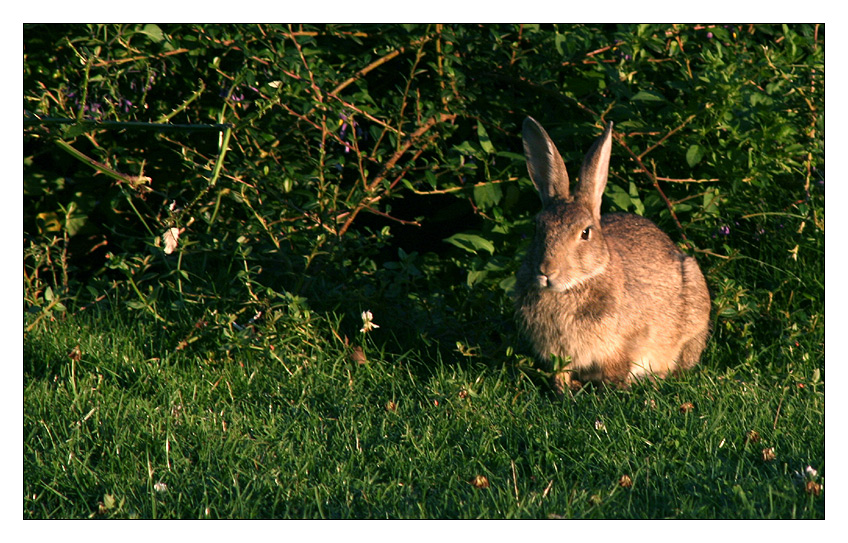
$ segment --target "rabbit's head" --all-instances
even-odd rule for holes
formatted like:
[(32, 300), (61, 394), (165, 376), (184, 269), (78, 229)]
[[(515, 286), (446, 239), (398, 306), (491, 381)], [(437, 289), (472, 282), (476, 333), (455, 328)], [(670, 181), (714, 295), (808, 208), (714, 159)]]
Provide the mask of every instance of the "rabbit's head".
[(529, 173), (542, 201), (542, 210), (536, 218), (536, 236), (529, 253), (538, 288), (562, 292), (575, 288), (585, 281), (605, 271), (610, 259), (610, 254), (601, 226), (601, 199), (607, 179), (612, 138), (612, 122), (608, 125), (604, 133), (595, 143), (585, 157), (576, 189), (572, 195), (569, 188), (569, 180), (564, 163), (556, 147), (544, 129), (533, 119), (528, 117), (523, 124), (524, 149)]

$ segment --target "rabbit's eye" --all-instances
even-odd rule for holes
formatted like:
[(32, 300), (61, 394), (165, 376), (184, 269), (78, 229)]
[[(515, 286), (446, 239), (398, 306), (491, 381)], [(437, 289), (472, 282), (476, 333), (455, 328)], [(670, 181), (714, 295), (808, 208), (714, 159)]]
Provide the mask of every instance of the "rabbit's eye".
[(586, 227), (588, 228), (583, 229), (581, 233), (581, 239), (584, 240), (589, 240), (590, 238), (591, 227)]

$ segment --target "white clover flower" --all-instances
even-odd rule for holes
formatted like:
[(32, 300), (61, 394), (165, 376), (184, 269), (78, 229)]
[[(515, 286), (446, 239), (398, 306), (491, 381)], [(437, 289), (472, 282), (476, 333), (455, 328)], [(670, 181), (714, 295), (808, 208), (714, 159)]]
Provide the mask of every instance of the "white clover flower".
[(379, 328), (379, 325), (373, 323), (373, 316), (370, 310), (362, 312), (361, 316), (363, 321), (363, 326), (359, 332), (366, 333), (374, 329)]
[(176, 250), (178, 243), (179, 235), (181, 234), (181, 230), (177, 228), (171, 227), (163, 234), (162, 239), (165, 245), (164, 250), (165, 254), (172, 254)]

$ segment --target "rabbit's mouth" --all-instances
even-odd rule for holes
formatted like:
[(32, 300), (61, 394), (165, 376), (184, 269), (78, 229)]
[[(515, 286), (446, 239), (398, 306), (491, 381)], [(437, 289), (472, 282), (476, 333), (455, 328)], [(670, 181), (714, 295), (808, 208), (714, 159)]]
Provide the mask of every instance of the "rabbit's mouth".
[(535, 278), (537, 287), (542, 291), (549, 291), (557, 293), (562, 293), (585, 287), (587, 282), (591, 281), (598, 277), (602, 276), (606, 266), (595, 269), (592, 273), (581, 270), (575, 273), (564, 273), (557, 271), (550, 274), (539, 273)]
[(578, 279), (574, 279), (564, 280), (541, 274), (536, 276), (536, 284), (540, 290), (549, 290), (554, 292), (561, 293), (570, 290), (579, 285), (582, 281)]

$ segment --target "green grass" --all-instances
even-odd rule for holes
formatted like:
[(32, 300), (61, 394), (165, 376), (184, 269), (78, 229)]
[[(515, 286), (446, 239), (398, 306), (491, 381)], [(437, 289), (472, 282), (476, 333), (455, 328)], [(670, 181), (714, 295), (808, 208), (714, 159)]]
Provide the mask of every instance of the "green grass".
[[(222, 354), (196, 349), (175, 350), (180, 339), (150, 318), (133, 319), (103, 310), (37, 326), (24, 338), (24, 518), (732, 518), (824, 518), (824, 497), (806, 493), (807, 465), (817, 470), (816, 483), (824, 480), (824, 388), (817, 375), (798, 370), (771, 374), (754, 369), (767, 363), (767, 351), (752, 363), (721, 370), (709, 362), (722, 350), (712, 342), (702, 367), (681, 379), (639, 384), (628, 391), (588, 389), (560, 400), (530, 377), (519, 356), (465, 357), (434, 341), (422, 341), (399, 353), (377, 346), (388, 337), (391, 323), (374, 315), (380, 327), (363, 342), (367, 363), (357, 362), (339, 334), (342, 318), (312, 314), (274, 319), (251, 331), (249, 346), (233, 346)], [(763, 450), (774, 447), (775, 459), (763, 461)], [(488, 481), (487, 489), (471, 483), (480, 475)], [(629, 489), (618, 484), (625, 474), (633, 481)], [(761, 437), (755, 444), (745, 437), (751, 430)], [(78, 344), (79, 358), (67, 355)]]

